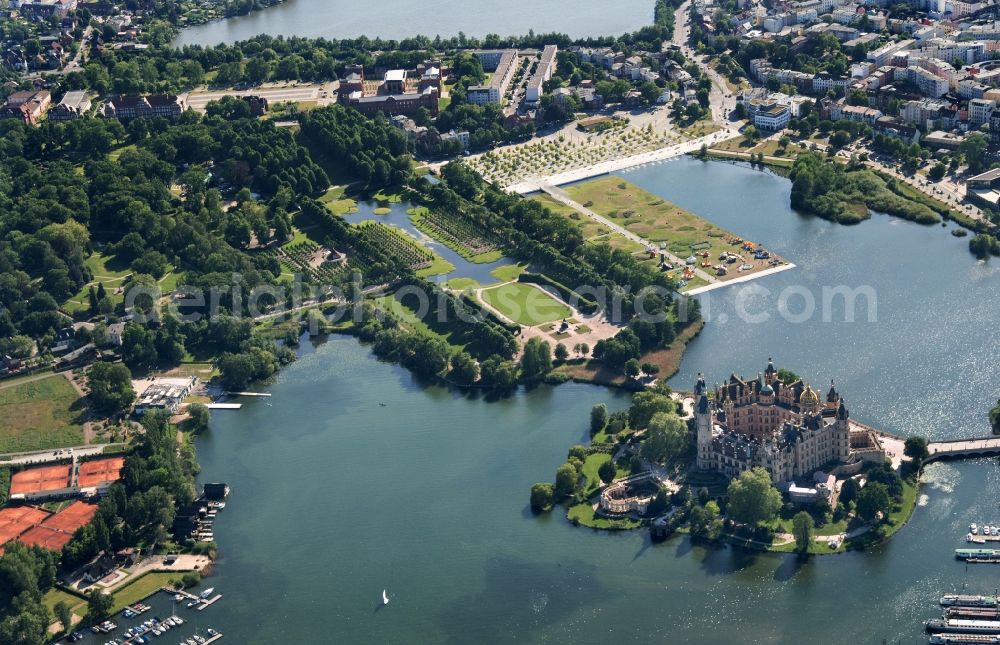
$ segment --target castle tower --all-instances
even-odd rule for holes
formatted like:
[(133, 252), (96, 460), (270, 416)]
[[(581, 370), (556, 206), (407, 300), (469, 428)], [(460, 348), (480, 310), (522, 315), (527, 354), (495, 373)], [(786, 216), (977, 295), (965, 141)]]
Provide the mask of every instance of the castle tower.
[(701, 469), (711, 468), (711, 451), (713, 416), (709, 402), (707, 389), (703, 374), (699, 373), (698, 379), (695, 386), (695, 402), (694, 415), (697, 426), (697, 455), (696, 466)]
[(777, 378), (777, 371), (774, 365), (772, 357), (769, 357), (767, 367), (765, 371), (765, 376), (768, 384)]
[(839, 406), (837, 412), (837, 418), (835, 422), (835, 433), (836, 457), (842, 461), (846, 461), (850, 455), (850, 430), (849, 413), (845, 405), (845, 401), (842, 397), (838, 397), (839, 401)]
[(826, 401), (826, 408), (836, 410), (839, 406), (840, 397), (835, 387), (833, 379), (831, 379), (831, 383), (830, 388), (827, 394)]

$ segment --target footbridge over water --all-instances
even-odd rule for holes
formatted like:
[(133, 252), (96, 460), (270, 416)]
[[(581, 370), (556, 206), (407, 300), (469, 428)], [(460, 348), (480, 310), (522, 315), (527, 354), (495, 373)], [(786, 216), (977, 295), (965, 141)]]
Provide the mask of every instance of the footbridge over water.
[(932, 442), (928, 444), (929, 455), (925, 463), (940, 459), (948, 459), (989, 456), (1000, 455), (1000, 436), (995, 437), (989, 437)]

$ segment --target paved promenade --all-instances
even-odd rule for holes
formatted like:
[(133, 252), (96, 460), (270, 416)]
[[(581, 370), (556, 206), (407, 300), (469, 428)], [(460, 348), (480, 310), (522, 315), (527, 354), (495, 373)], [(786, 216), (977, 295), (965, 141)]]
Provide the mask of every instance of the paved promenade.
[(603, 162), (582, 168), (555, 174), (530, 178), (507, 186), (506, 190), (523, 195), (540, 191), (543, 184), (557, 186), (617, 172), (624, 169), (665, 160), (698, 151), (703, 144), (708, 146), (732, 137), (739, 133), (728, 129), (724, 129), (700, 138), (651, 151)]

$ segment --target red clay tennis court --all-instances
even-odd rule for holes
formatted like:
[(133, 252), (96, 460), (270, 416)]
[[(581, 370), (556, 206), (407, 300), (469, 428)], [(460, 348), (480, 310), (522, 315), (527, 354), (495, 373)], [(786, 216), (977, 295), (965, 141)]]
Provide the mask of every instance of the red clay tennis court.
[(33, 468), (21, 471), (12, 476), (10, 491), (10, 495), (34, 493), (70, 487), (70, 465), (57, 465), (52, 466)]
[(41, 522), (42, 526), (72, 534), (80, 527), (90, 522), (97, 510), (97, 505), (79, 501), (75, 501), (69, 506)]
[(16, 538), (24, 532), (49, 517), (49, 513), (41, 509), (28, 506), (22, 507), (13, 507), (0, 509), (0, 545)]
[(87, 488), (96, 486), (103, 483), (117, 481), (120, 477), (120, 472), (123, 466), (124, 461), (123, 457), (118, 456), (84, 462), (79, 465), (78, 470), (77, 485), (82, 488)]
[(29, 546), (38, 546), (57, 551), (61, 550), (72, 537), (72, 533), (67, 533), (42, 525), (38, 525), (21, 535), (19, 541)]

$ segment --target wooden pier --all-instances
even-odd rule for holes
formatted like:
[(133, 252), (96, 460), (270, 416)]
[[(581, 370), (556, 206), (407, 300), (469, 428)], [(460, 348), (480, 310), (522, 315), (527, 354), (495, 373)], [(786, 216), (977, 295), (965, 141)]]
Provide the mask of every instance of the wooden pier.
[(222, 638), (224, 634), (220, 633), (217, 633), (217, 634), (206, 639), (204, 645), (207, 645), (216, 641)]
[(179, 595), (183, 597), (188, 600), (201, 600), (198, 596), (187, 591), (183, 590), (176, 589), (168, 586), (163, 586), (160, 590), (171, 595)]
[(940, 459), (970, 458), (1000, 455), (1000, 436), (979, 438), (932, 442), (927, 445), (929, 456), (923, 462), (928, 463)]
[(198, 611), (202, 611), (222, 598), (222, 594), (217, 594), (209, 600), (203, 600), (201, 604), (196, 608)]
[(230, 396), (239, 396), (262, 397), (269, 397), (273, 395), (270, 393), (246, 392), (227, 392), (226, 394)]

